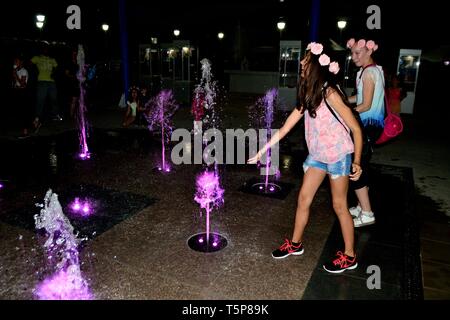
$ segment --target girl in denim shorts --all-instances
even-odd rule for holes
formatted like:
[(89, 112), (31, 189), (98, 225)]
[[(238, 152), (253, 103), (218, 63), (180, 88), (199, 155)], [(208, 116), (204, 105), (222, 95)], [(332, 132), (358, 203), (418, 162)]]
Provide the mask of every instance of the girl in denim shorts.
[(305, 57), (301, 60), (301, 79), (299, 91), (299, 106), (293, 110), (283, 126), (259, 152), (254, 157), (249, 159), (247, 163), (256, 163), (269, 148), (283, 138), (304, 115), (305, 119), (305, 134), (309, 155), (303, 164), (304, 176), (299, 194), (293, 234), (291, 239), (286, 239), (280, 247), (272, 252), (272, 258), (280, 259), (293, 255), (300, 255), (304, 253), (303, 236), (309, 217), (310, 207), (317, 190), (328, 174), (330, 182), (333, 206), (339, 220), (344, 241), (345, 247), (342, 251), (337, 251), (336, 256), (322, 266), (325, 270), (332, 273), (338, 273), (357, 268), (356, 254), (354, 250), (354, 224), (347, 205), (347, 193), (350, 180), (358, 180), (362, 172), (360, 164), (363, 141), (361, 127), (352, 112), (345, 96), (336, 83), (336, 76), (339, 71), (339, 66), (337, 62), (331, 62), (329, 56), (324, 53), (322, 43), (309, 43)]

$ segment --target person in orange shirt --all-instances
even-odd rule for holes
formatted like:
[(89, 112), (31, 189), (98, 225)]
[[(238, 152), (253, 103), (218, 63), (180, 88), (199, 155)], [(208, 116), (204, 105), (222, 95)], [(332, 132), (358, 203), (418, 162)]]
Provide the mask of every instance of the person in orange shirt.
[(390, 107), (391, 112), (397, 114), (401, 113), (401, 102), (405, 97), (406, 95), (402, 87), (399, 79), (397, 75), (393, 74), (391, 78), (390, 86), (386, 89), (388, 103)]

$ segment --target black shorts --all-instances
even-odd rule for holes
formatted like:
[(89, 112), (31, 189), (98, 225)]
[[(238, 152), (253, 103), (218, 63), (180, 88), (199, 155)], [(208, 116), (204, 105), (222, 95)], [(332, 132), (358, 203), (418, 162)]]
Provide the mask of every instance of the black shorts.
[(368, 146), (364, 148), (364, 152), (362, 154), (361, 159), (361, 163), (362, 173), (359, 179), (355, 181), (350, 180), (350, 189), (357, 190), (369, 186), (369, 170), (370, 162), (373, 152), (373, 148), (376, 142), (381, 135), (383, 131), (383, 127), (377, 127), (370, 125), (365, 127), (364, 128), (364, 134), (366, 134), (368, 138)]

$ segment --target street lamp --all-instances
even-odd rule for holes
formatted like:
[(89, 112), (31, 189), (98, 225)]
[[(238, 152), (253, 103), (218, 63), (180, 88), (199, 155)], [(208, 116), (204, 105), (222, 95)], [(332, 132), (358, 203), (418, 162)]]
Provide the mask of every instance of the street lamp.
[(280, 33), (280, 40), (281, 38), (282, 32), (285, 28), (286, 27), (286, 23), (282, 20), (281, 20), (277, 23), (277, 27)]
[(340, 38), (339, 40), (342, 44), (342, 30), (346, 27), (347, 23), (347, 21), (345, 20), (339, 20), (337, 23), (337, 24), (339, 31)]
[(37, 17), (36, 18), (37, 22), (42, 22), (42, 24), (45, 20), (45, 15), (39, 14), (35, 16)]
[(102, 24), (102, 30), (106, 32), (109, 30), (109, 25), (107, 24)]
[(225, 38), (224, 37), (224, 33), (220, 32), (218, 34), (218, 38), (221, 39)]
[(345, 28), (347, 24), (347, 21), (343, 20), (339, 20), (337, 23), (339, 29), (341, 30)]
[(44, 27), (45, 17), (46, 19), (45, 15), (39, 14), (37, 14), (36, 17), (36, 26), (42, 33), (42, 28)]
[(177, 38), (180, 34), (180, 30), (176, 29), (173, 31), (173, 33)]

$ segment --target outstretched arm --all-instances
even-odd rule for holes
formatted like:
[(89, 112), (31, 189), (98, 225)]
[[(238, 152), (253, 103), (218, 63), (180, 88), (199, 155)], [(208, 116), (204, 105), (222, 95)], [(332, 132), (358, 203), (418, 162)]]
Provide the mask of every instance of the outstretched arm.
[(301, 111), (296, 108), (295, 107), (289, 116), (286, 121), (282, 128), (275, 133), (272, 137), (268, 143), (266, 143), (264, 147), (260, 149), (254, 157), (250, 158), (247, 162), (249, 164), (255, 164), (262, 156), (267, 150), (277, 143), (286, 136), (286, 135), (304, 115), (304, 110), (302, 109)]

